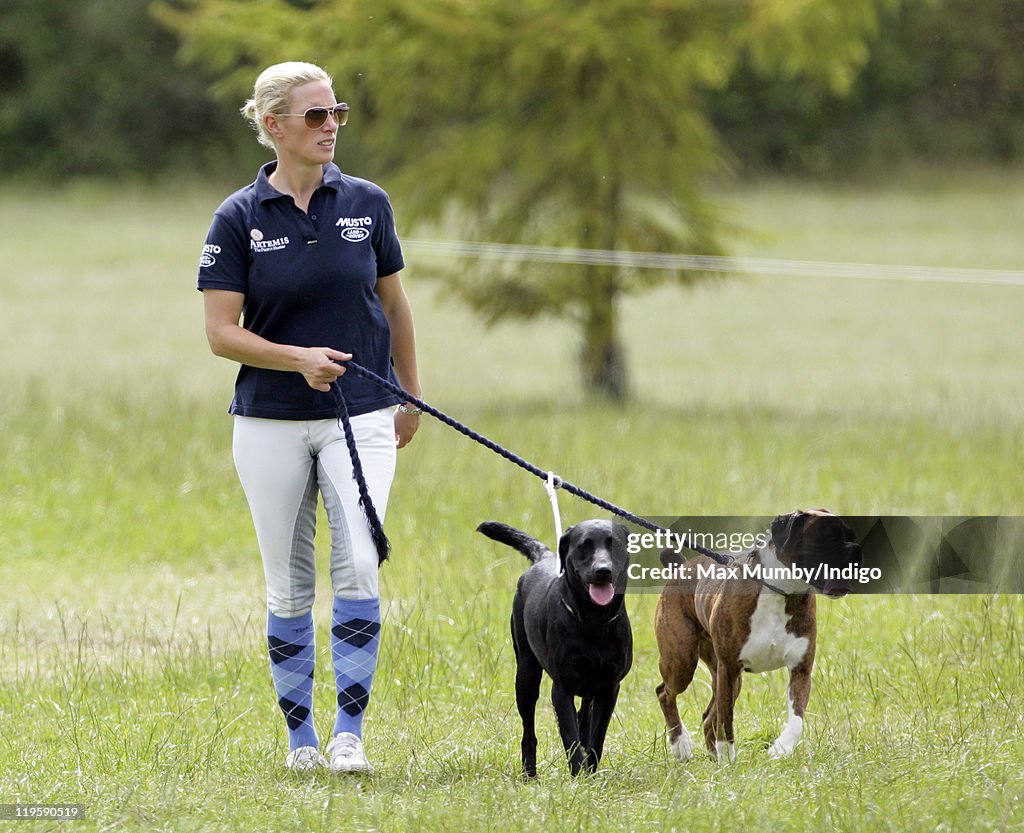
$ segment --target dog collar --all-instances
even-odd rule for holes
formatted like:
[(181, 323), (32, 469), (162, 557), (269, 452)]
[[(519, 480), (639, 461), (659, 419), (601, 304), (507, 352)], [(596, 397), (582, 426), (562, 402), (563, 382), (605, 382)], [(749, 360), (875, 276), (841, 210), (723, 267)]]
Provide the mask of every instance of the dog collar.
[[(791, 593), (787, 592), (758, 576), (756, 580), (763, 586), (770, 591), (787, 599), (792, 596), (806, 595), (811, 590), (802, 591)], [(761, 563), (757, 548), (750, 550), (747, 557), (748, 561), (752, 558), (757, 557), (758, 562)]]
[(786, 598), (792, 595), (802, 595), (802, 593), (789, 593), (759, 578), (758, 580), (764, 587), (773, 592)]

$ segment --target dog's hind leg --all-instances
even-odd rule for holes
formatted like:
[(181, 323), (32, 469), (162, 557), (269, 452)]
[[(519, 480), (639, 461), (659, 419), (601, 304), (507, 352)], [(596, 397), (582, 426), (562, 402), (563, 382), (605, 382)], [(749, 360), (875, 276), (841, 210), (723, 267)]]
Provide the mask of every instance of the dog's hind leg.
[(678, 709), (677, 700), (680, 693), (674, 687), (670, 688), (667, 683), (663, 682), (656, 687), (657, 696), (666, 722), (667, 730), (667, 743), (671, 752), (676, 758), (684, 761), (692, 759), (692, 742), (689, 734), (683, 725)]
[(522, 773), (525, 778), (532, 778), (536, 776), (536, 758), (537, 740), (535, 732), (535, 715), (542, 675), (542, 667), (534, 655), (528, 649), (524, 651), (517, 650), (516, 695), (517, 706), (523, 727), (521, 746)]
[(710, 674), (712, 694), (708, 704), (702, 715), (702, 725), (706, 746), (712, 758), (717, 759), (716, 742), (716, 735), (717, 709), (716, 711), (718, 660), (710, 641), (701, 641), (699, 653)]
[(689, 760), (693, 757), (691, 737), (682, 723), (677, 704), (677, 697), (688, 688), (693, 678), (698, 660), (696, 629), (691, 625), (670, 650), (661, 651), (660, 670), (663, 681), (655, 690), (667, 725), (667, 742), (670, 750), (675, 757), (681, 760)]
[(734, 761), (736, 756), (733, 727), (733, 719), (734, 705), (739, 695), (742, 680), (740, 670), (729, 667), (720, 661), (715, 669), (713, 702), (709, 709), (710, 714), (705, 719), (705, 731), (710, 747), (712, 738), (708, 736), (709, 722), (714, 739), (714, 747), (713, 752), (719, 763), (728, 763)]
[(706, 745), (710, 753), (713, 758), (717, 757), (715, 727), (717, 716), (715, 705), (716, 701), (716, 695), (713, 689), (710, 701), (702, 715), (702, 724)]

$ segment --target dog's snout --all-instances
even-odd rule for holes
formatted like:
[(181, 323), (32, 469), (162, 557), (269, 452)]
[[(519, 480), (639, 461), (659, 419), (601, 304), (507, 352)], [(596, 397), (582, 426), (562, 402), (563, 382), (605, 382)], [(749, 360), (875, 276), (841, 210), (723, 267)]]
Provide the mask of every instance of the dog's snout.
[(823, 594), (830, 598), (843, 598), (851, 593), (851, 587), (844, 581), (837, 581), (829, 580), (824, 583), (822, 590)]
[(612, 581), (613, 577), (613, 571), (610, 564), (600, 564), (595, 567), (592, 574), (595, 582), (598, 583), (606, 583)]

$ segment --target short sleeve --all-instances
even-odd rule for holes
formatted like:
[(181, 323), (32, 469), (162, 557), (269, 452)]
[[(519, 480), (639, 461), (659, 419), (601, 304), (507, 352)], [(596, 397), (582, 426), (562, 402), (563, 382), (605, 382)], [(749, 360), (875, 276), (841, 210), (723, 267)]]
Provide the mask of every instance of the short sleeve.
[(383, 277), (401, 271), (405, 266), (402, 252), (395, 225), (393, 210), (389, 200), (385, 194), (380, 212), (380, 219), (375, 228), (377, 235), (373, 242), (377, 261), (377, 277)]
[(199, 261), (197, 287), (201, 291), (205, 289), (220, 289), (247, 293), (250, 258), (250, 249), (243, 223), (231, 212), (219, 210), (214, 217), (206, 238)]

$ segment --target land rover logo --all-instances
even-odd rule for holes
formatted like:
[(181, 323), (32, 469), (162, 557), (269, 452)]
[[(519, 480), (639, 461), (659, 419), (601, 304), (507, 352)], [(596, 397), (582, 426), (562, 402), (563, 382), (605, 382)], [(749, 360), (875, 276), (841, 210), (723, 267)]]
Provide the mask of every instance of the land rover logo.
[(365, 240), (370, 236), (370, 232), (367, 228), (361, 227), (348, 227), (341, 230), (340, 237), (350, 242), (359, 242)]
[(214, 244), (204, 244), (201, 256), (199, 260), (199, 266), (202, 268), (211, 266), (216, 263), (215, 255), (221, 253), (221, 246)]

